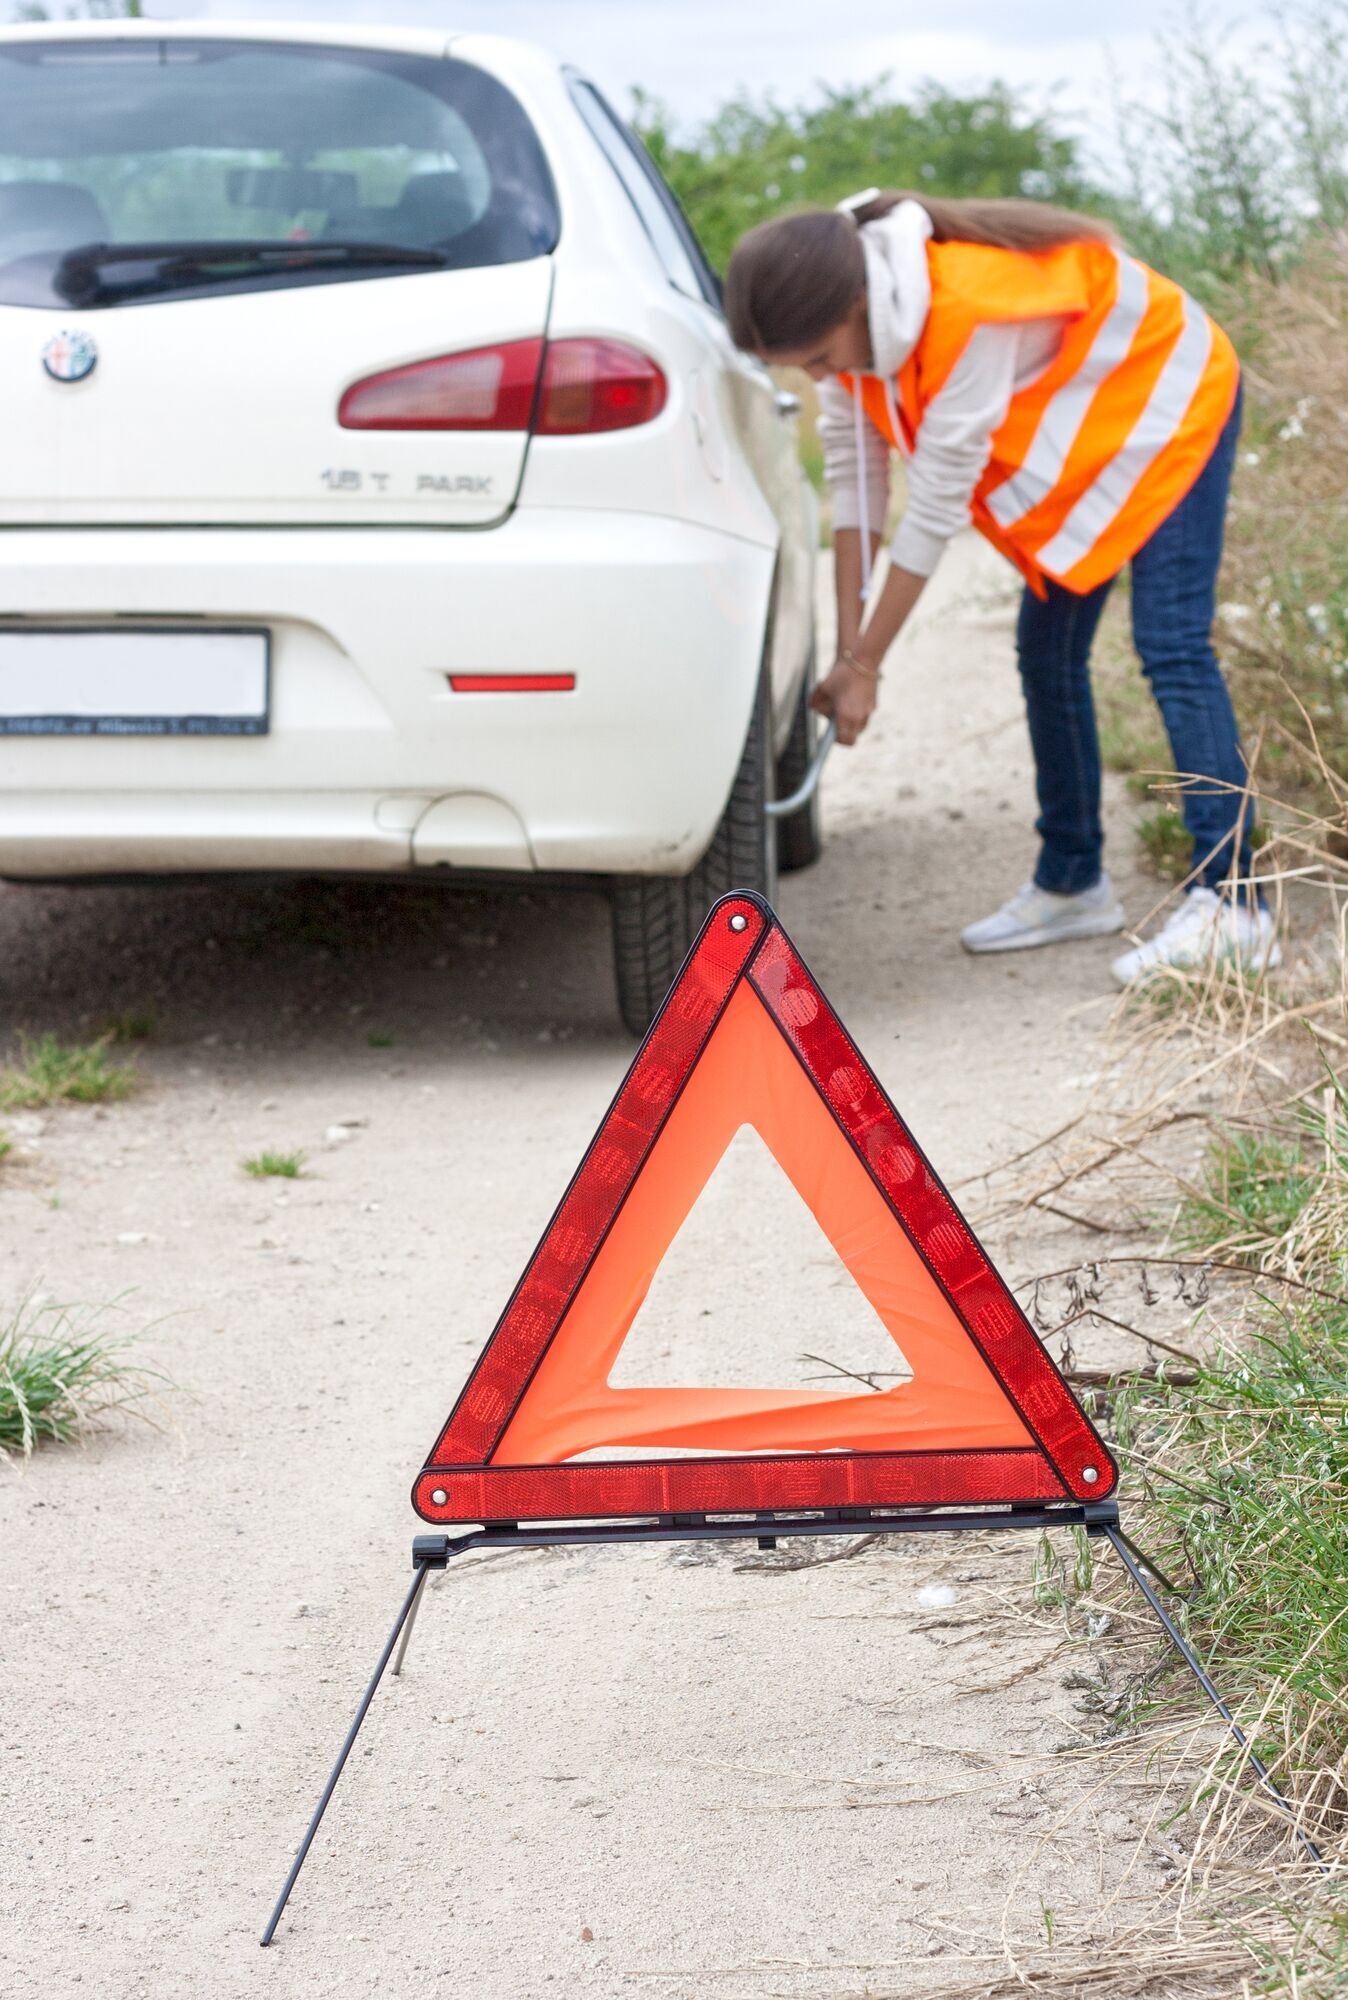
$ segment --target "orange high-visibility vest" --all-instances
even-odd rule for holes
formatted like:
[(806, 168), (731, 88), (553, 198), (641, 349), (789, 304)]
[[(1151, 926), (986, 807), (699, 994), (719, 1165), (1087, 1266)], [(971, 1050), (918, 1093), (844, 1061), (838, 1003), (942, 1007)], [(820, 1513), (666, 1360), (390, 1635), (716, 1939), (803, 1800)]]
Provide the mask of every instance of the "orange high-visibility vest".
[(1082, 241), (1035, 254), (958, 242), (927, 244), (933, 298), (923, 332), (892, 383), (873, 376), (839, 378), (891, 445), (908, 454), (918, 439), (925, 410), (946, 383), (977, 327), (1064, 315), (1067, 322), (1060, 351), (1048, 369), (1013, 396), (972, 501), (972, 523), (1016, 564), (1039, 596), (1047, 576), (1082, 594), (1115, 575), (1178, 505), (1207, 463), (1236, 398), (1240, 368), (1229, 337), (1179, 286), (1106, 242)]

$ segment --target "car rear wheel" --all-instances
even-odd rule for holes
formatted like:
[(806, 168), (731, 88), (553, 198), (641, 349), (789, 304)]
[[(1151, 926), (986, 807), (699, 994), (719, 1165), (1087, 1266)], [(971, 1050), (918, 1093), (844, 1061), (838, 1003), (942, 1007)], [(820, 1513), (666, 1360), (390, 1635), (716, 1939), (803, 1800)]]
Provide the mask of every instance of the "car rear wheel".
[(760, 683), (740, 763), (721, 820), (702, 858), (685, 877), (619, 877), (613, 889), (613, 929), (619, 1006), (624, 1023), (633, 1034), (644, 1034), (674, 979), (713, 902), (733, 889), (753, 890), (771, 899), (776, 892), (777, 862), (776, 824), (763, 809), (773, 795), (773, 766), (766, 672)]
[[(818, 733), (818, 717), (809, 705), (815, 684), (815, 662), (812, 650), (803, 679), (790, 734), (776, 768), (776, 798), (785, 799), (801, 784), (814, 754)], [(784, 873), (805, 868), (819, 859), (822, 849), (819, 792), (817, 785), (809, 800), (795, 812), (776, 821), (778, 838), (777, 856), (779, 869)]]

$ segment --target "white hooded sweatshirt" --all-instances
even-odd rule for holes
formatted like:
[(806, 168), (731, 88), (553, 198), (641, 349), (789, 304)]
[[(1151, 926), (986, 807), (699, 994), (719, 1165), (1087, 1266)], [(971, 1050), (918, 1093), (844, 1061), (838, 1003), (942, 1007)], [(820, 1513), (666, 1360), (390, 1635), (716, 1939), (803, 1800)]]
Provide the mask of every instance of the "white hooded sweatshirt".
[[(1065, 320), (1056, 316), (1011, 324), (991, 324), (977, 328), (946, 382), (924, 412), (914, 451), (907, 459), (907, 504), (890, 549), (893, 563), (924, 578), (933, 572), (951, 536), (969, 524), (972, 498), (1013, 395), (1040, 375), (1059, 351)], [(894, 378), (921, 336), (932, 301), (926, 246), (933, 227), (921, 203), (907, 200), (859, 229), (866, 267), (868, 310), (873, 369), (892, 398)], [(873, 532), (882, 532), (889, 500), (889, 444), (868, 420), (857, 426), (857, 406), (835, 377), (819, 386), (819, 429), (836, 528), (859, 528), (864, 524)]]

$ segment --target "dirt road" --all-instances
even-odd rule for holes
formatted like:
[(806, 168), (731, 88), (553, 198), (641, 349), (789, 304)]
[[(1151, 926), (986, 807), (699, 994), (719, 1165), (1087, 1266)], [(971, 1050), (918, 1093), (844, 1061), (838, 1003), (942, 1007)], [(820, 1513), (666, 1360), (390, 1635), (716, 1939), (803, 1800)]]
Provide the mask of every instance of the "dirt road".
[[(1067, 1921), (1112, 1892), (1132, 1851), (1127, 1797), (1048, 1753), (1089, 1729), (1064, 1686), (1054, 1618), (1026, 1616), (1031, 1548), (969, 1541), (862, 1547), (843, 1560), (729, 1549), (554, 1552), (475, 1560), (432, 1584), (405, 1679), (382, 1693), (274, 1949), (259, 1952), (258, 1933), (406, 1579), (410, 1481), (631, 1054), (614, 1021), (603, 905), (572, 893), (503, 897), (307, 887), (0, 891), (0, 1024), (83, 1036), (129, 1008), (156, 1010), (132, 1100), (11, 1120), (20, 1149), (0, 1173), (0, 1303), (33, 1290), (121, 1307), (173, 1384), (168, 1431), (136, 1428), (1, 1474), (5, 1936), (0, 1987), (13, 1996), (451, 1996), (915, 1994), (1008, 1924), (1021, 1937)], [(825, 860), (783, 886), (783, 917), (937, 1165), (955, 1180), (1063, 1123), (1098, 1059), (1111, 941), (973, 963), (956, 936), (1029, 872), (1032, 807), (1004, 572), (971, 541), (958, 547), (889, 674), (874, 735), (830, 768)], [(631, 1363), (675, 1381), (804, 1381), (807, 1351), (851, 1367), (893, 1362), (793, 1195), (749, 1146), (737, 1146), (656, 1284)], [(1024, 1229), (990, 1245), (1014, 1278), (1071, 1259), (1080, 1242)], [(248, 1181), (238, 1163), (263, 1146), (307, 1149), (308, 1174), (294, 1183)]]

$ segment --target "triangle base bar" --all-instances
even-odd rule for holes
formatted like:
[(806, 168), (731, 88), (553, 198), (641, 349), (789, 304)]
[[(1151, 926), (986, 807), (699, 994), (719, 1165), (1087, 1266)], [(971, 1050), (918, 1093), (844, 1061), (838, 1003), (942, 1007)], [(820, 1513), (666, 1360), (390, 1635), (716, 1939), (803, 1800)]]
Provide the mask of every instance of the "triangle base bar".
[(580, 1462), (548, 1466), (429, 1467), (418, 1479), (413, 1496), (417, 1512), (427, 1521), (445, 1525), (497, 1521), (614, 1519), (632, 1516), (852, 1507), (918, 1507), (1014, 1504), (1059, 1501), (1070, 1498), (1043, 1454), (1034, 1448), (973, 1451), (752, 1455), (657, 1460)]

